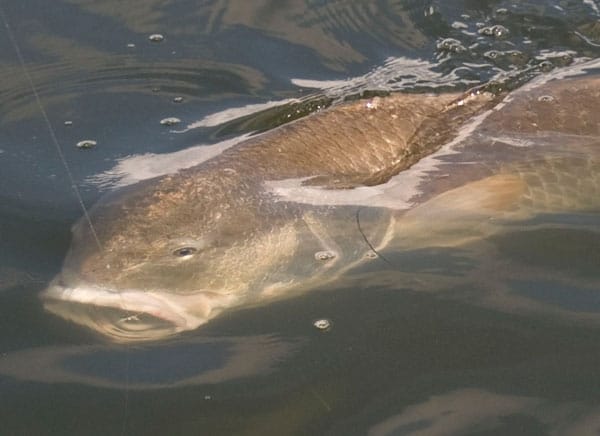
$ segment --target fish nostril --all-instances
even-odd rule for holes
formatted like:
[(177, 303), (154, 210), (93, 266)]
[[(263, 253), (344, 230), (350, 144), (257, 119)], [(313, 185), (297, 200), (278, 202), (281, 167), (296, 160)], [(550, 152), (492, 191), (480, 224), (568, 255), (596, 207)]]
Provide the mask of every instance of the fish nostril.
[(177, 249), (173, 251), (173, 255), (184, 258), (189, 257), (196, 253), (197, 249), (193, 247), (183, 247)]

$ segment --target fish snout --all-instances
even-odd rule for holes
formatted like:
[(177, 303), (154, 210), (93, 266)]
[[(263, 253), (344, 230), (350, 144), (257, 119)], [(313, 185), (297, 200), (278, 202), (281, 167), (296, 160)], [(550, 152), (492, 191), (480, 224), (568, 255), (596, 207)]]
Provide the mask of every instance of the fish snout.
[(199, 292), (194, 294), (182, 295), (173, 294), (165, 291), (121, 290), (113, 290), (89, 284), (79, 284), (75, 286), (66, 286), (63, 278), (59, 276), (51, 282), (47, 289), (41, 295), (45, 309), (65, 319), (90, 328), (118, 342), (139, 341), (148, 341), (162, 339), (187, 330), (193, 330), (218, 314), (224, 308), (233, 304), (231, 296), (207, 292)]

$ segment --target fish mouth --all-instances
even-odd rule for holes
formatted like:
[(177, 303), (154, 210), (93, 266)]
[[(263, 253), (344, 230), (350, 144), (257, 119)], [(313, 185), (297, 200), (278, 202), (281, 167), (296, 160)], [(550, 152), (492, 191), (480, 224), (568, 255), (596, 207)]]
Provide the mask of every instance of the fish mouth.
[(99, 286), (83, 284), (73, 287), (65, 286), (57, 278), (41, 295), (45, 309), (63, 318), (88, 327), (118, 342), (135, 341), (151, 341), (165, 338), (187, 330), (192, 330), (205, 323), (218, 312), (214, 299), (201, 293), (188, 295), (178, 295), (162, 291), (145, 291), (132, 289), (116, 291)]

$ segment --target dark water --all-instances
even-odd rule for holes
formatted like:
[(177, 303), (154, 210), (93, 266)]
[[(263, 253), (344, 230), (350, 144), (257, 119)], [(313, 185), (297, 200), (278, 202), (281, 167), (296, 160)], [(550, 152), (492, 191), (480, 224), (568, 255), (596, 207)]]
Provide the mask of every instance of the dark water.
[[(70, 226), (82, 213), (42, 113), (43, 108), (86, 206), (92, 205), (106, 190), (128, 178), (107, 175), (120, 161), (123, 172), (131, 161), (137, 170), (160, 173), (160, 157), (134, 161), (123, 158), (150, 153), (165, 154), (234, 140), (244, 134), (271, 128), (328, 104), (366, 92), (463, 89), (493, 79), (505, 86), (517, 86), (529, 77), (600, 54), (600, 4), (595, 0), (510, 2), (494, 1), (271, 1), (79, 0), (3, 0), (0, 4), (15, 43), (4, 25), (0, 31), (0, 372), (0, 433), (9, 435), (122, 434), (259, 435), (267, 434), (406, 435), (598, 434), (600, 430), (600, 296), (600, 239), (598, 215), (577, 213), (541, 218), (485, 241), (495, 247), (494, 257), (470, 277), (473, 259), (456, 250), (425, 250), (393, 258), (407, 283), (385, 283), (385, 278), (365, 272), (360, 277), (301, 297), (226, 314), (197, 331), (163, 343), (127, 347), (112, 345), (89, 331), (44, 312), (37, 295), (58, 271), (70, 241)], [(328, 332), (316, 331), (311, 322), (325, 316), (334, 324)], [(433, 275), (440, 285), (425, 293), (416, 283)], [(87, 138), (98, 142), (92, 150), (78, 150), (76, 143)], [(178, 117), (182, 123), (170, 128), (159, 124), (166, 117)], [(164, 34), (163, 42), (149, 42), (149, 34)], [(15, 49), (20, 50), (27, 66), (25, 75)], [(37, 102), (26, 74), (30, 75), (42, 106)], [(287, 104), (270, 108), (269, 103), (289, 100)], [(497, 274), (506, 280), (479, 280)]]

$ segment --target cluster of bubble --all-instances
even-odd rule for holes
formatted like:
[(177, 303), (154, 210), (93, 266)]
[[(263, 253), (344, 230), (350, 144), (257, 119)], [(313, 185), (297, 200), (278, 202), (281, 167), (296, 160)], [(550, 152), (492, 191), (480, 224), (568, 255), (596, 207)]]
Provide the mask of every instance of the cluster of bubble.
[[(452, 74), (466, 82), (475, 80), (486, 81), (504, 77), (516, 77), (523, 74), (547, 72), (557, 67), (561, 67), (571, 64), (576, 58), (589, 56), (589, 50), (594, 49), (594, 43), (582, 35), (577, 40), (579, 33), (565, 13), (564, 19), (561, 25), (566, 29), (563, 35), (550, 35), (545, 30), (549, 25), (543, 15), (536, 16), (518, 5), (513, 5), (509, 8), (499, 8), (483, 17), (473, 17), (463, 14), (460, 21), (453, 21), (445, 38), (439, 38), (436, 45), (437, 68), (447, 74)], [(555, 50), (557, 40), (566, 34), (573, 36), (569, 45), (562, 51)], [(560, 19), (555, 19), (552, 24), (556, 26)]]

